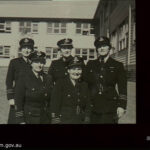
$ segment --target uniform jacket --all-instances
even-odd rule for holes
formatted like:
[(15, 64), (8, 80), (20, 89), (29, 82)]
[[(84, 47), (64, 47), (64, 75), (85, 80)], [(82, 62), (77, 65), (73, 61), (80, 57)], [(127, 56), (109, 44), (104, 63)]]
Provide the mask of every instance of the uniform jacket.
[[(15, 98), (17, 109), (16, 113), (16, 117), (17, 123), (24, 122), (24, 121), (28, 123), (34, 123), (34, 122), (27, 120), (31, 117), (30, 116), (34, 117), (34, 116), (38, 118), (36, 119), (40, 119), (42, 116), (42, 114), (43, 110), (47, 111), (47, 109), (49, 106), (51, 93), (53, 85), (52, 84), (51, 77), (43, 73), (42, 75), (43, 77), (43, 82), (40, 82), (35, 75), (31, 69), (30, 71), (26, 72), (26, 74), (25, 75), (20, 77), (17, 83), (15, 90)], [(38, 120), (37, 123), (40, 123), (40, 120)]]
[[(59, 80), (54, 87), (53, 92), (52, 90), (51, 105), (51, 112), (56, 114), (56, 116), (61, 116), (61, 119), (62, 123), (79, 123), (77, 122), (73, 122), (76, 120), (72, 119), (76, 117), (77, 107), (78, 105), (80, 108), (80, 113), (79, 113), (81, 117), (87, 116), (89, 117), (91, 109), (91, 105), (90, 101), (89, 96), (88, 86), (86, 82), (80, 82), (74, 86), (73, 85), (69, 77), (65, 77), (67, 78), (61, 79)], [(79, 118), (81, 119), (80, 116)]]
[(31, 68), (29, 63), (28, 65), (23, 58), (15, 58), (17, 59), (12, 59), (10, 62), (8, 69), (6, 80), (7, 96), (8, 101), (10, 99), (14, 99), (14, 88), (17, 81), (19, 77), (19, 74), (22, 72)]
[(53, 82), (55, 82), (59, 79), (61, 79), (67, 76), (68, 76), (68, 70), (67, 72), (68, 66), (68, 65), (70, 61), (73, 57), (71, 55), (65, 63), (63, 60), (63, 58), (57, 59), (59, 60), (52, 61), (52, 63), (49, 69), (48, 74), (50, 74), (52, 76)]
[[(122, 63), (117, 61), (110, 57), (109, 57), (103, 67), (102, 66), (102, 65), (98, 59), (96, 60), (89, 61), (86, 67), (86, 69), (83, 76), (84, 76), (84, 78), (88, 83), (90, 91), (91, 97), (93, 104), (93, 111), (97, 112), (98, 113), (112, 112), (116, 111), (117, 107), (119, 107), (126, 108), (127, 100), (127, 86), (126, 73), (125, 71)], [(118, 87), (117, 89), (116, 91), (116, 86)]]

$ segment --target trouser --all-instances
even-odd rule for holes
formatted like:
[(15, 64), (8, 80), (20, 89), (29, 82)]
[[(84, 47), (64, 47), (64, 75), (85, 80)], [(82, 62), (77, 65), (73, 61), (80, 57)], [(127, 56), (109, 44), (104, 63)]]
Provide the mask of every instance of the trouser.
[(8, 122), (6, 123), (11, 124), (16, 124), (16, 118), (15, 109), (15, 105), (10, 105), (9, 113), (8, 118)]
[(100, 113), (92, 112), (91, 117), (91, 124), (117, 124), (118, 122), (117, 114), (112, 112), (113, 113)]

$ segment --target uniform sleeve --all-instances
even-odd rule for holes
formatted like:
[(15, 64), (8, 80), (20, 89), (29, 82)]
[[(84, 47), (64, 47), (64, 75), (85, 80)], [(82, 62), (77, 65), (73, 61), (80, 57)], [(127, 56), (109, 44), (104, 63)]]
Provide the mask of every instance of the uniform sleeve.
[(6, 79), (6, 83), (7, 97), (8, 101), (10, 99), (14, 99), (14, 88), (13, 83), (15, 79), (15, 73), (14, 64), (12, 60), (11, 60), (9, 65), (7, 74)]
[(54, 65), (53, 60), (49, 68), (48, 73), (51, 77), (52, 79), (53, 84), (55, 82), (54, 75), (54, 67), (55, 69)]
[(51, 113), (55, 113), (56, 117), (60, 115), (60, 109), (62, 101), (62, 84), (60, 80), (58, 81), (57, 81), (52, 91), (51, 100), (51, 106), (50, 104), (51, 109)]
[(92, 106), (92, 105), (89, 92), (88, 86), (86, 86), (87, 95), (86, 102), (85, 115), (85, 116), (90, 117)]
[(121, 63), (119, 67), (118, 76), (118, 88), (119, 96), (118, 103), (118, 107), (122, 107), (122, 108), (126, 109), (127, 103), (127, 81), (126, 72), (122, 63)]
[(25, 122), (24, 117), (24, 109), (25, 95), (26, 90), (25, 92), (26, 88), (25, 90), (25, 79), (22, 77), (20, 77), (16, 85), (15, 90), (15, 100), (17, 109), (16, 110), (16, 122), (18, 123)]

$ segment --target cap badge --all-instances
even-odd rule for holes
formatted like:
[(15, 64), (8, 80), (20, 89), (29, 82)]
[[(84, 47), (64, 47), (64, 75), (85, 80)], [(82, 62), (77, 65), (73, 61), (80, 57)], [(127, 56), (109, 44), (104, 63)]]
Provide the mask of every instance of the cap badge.
[(26, 38), (24, 41), (26, 43), (30, 41)]
[(65, 43), (68, 43), (70, 41), (67, 39), (65, 39)]
[(76, 56), (74, 59), (74, 62), (78, 62), (79, 60)]
[(104, 39), (102, 37), (98, 40), (100, 41), (104, 41)]
[(41, 56), (41, 52), (39, 50), (37, 53), (38, 56)]

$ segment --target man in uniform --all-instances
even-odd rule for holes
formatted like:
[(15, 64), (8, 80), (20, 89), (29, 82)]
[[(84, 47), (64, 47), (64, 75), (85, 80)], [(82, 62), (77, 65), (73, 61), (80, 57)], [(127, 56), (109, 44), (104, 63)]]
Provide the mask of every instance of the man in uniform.
[(51, 102), (52, 122), (52, 123), (69, 124), (80, 124), (89, 123), (90, 121), (91, 103), (90, 99), (89, 94), (88, 84), (82, 80), (80, 80), (81, 78), (82, 72), (84, 65), (83, 61), (82, 59), (78, 57), (74, 57), (70, 62), (68, 66), (68, 73), (69, 75), (65, 78), (63, 78), (57, 81), (52, 92)]
[(119, 118), (125, 113), (127, 101), (127, 86), (126, 73), (125, 71), (122, 63), (117, 61), (110, 57), (110, 52), (111, 46), (110, 42), (108, 38), (103, 36), (104, 37), (99, 37), (95, 40), (94, 44), (96, 48), (96, 50), (98, 54), (98, 59), (94, 60), (88, 62), (84, 76), (84, 79), (88, 82), (91, 95), (92, 104), (93, 104), (92, 110), (91, 123), (94, 124), (113, 124), (117, 123)]
[(44, 64), (46, 63), (45, 54), (44, 52), (36, 51), (29, 56), (31, 60), (31, 65), (32, 69), (28, 70), (29, 71), (24, 72), (24, 76), (19, 77), (19, 79), (15, 88), (15, 99), (17, 108), (16, 111), (16, 123), (21, 124), (25, 124), (23, 123), (30, 124), (49, 124), (50, 122), (50, 118), (48, 112), (49, 105), (51, 96), (51, 92), (53, 87), (52, 81), (50, 76), (45, 74), (43, 71)]
[(68, 75), (67, 68), (68, 70), (68, 63), (74, 58), (71, 55), (71, 51), (73, 47), (72, 43), (72, 39), (66, 38), (68, 39), (63, 39), (57, 42), (57, 44), (59, 48), (60, 52), (61, 50), (62, 57), (58, 60), (52, 61), (52, 63), (49, 69), (48, 74), (50, 74), (52, 77), (54, 83), (56, 83), (57, 80), (63, 78)]
[(7, 95), (7, 99), (8, 99), (10, 105), (10, 109), (8, 119), (8, 124), (15, 124), (15, 109), (14, 92), (14, 88), (16, 85), (16, 83), (21, 73), (22, 72), (26, 70), (30, 69), (30, 63), (28, 57), (34, 49), (34, 41), (32, 39), (28, 38), (24, 38), (19, 41), (20, 46), (20, 50), (22, 51), (22, 57), (13, 59), (10, 62), (8, 69), (6, 80)]

